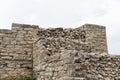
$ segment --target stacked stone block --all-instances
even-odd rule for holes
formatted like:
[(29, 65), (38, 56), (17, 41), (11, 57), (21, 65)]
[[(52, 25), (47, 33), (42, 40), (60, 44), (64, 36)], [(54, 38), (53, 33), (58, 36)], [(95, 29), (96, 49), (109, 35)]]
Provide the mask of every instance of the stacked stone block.
[(37, 26), (31, 25), (17, 24), (13, 23), (12, 26), (12, 30), (0, 30), (0, 80), (1, 78), (10, 77), (16, 77), (22, 75), (27, 76), (25, 75), (31, 74), (32, 68), (32, 57), (33, 53), (32, 55), (33, 49), (33, 43), (36, 32), (36, 31), (38, 28)]
[(97, 52), (104, 53), (102, 52), (107, 52), (108, 53), (107, 45), (106, 32), (106, 28), (103, 26), (90, 24), (86, 24), (81, 27), (85, 32), (86, 36), (84, 37), (86, 37), (86, 41), (89, 46), (90, 46), (91, 50), (91, 52), (96, 53)]

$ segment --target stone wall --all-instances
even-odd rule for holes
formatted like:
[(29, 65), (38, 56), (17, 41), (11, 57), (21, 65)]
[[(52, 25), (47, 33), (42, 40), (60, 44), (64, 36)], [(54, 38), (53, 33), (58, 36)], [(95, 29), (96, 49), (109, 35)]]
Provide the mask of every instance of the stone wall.
[[(73, 80), (73, 78), (71, 78), (74, 71), (76, 64), (74, 64), (74, 60), (75, 56), (79, 56), (77, 55), (83, 53), (87, 53), (91, 54), (92, 52), (96, 53), (101, 54), (105, 52), (107, 54), (108, 50), (107, 52), (106, 34), (105, 27), (96, 25), (92, 25), (86, 24), (81, 27), (73, 29), (54, 28), (48, 29), (40, 29), (38, 32), (38, 37), (39, 37), (34, 44), (34, 48), (33, 53), (34, 53), (33, 57), (34, 67), (33, 65), (34, 72), (35, 72), (38, 79), (39, 80), (68, 80), (72, 79)], [(76, 80), (78, 80), (77, 78)]]
[(104, 53), (100, 54), (91, 53), (91, 54), (86, 53), (82, 54), (78, 52), (77, 55), (78, 56), (74, 56), (73, 54), (74, 58), (71, 58), (73, 62), (74, 63), (69, 66), (71, 69), (70, 77), (69, 77), (64, 80), (68, 79), (69, 80), (119, 80), (120, 78), (120, 56), (110, 55)]
[(27, 75), (31, 73), (32, 69), (32, 57), (33, 47), (34, 35), (36, 35), (36, 31), (38, 28), (38, 26), (33, 25), (29, 25), (17, 24), (13, 23), (12, 26), (12, 30), (0, 30), (0, 79), (6, 77), (14, 76)]
[(107, 45), (106, 32), (106, 28), (103, 26), (90, 24), (86, 24), (80, 27), (80, 29), (82, 29), (85, 33), (86, 34), (85, 37), (86, 40), (82, 42), (86, 42), (91, 49), (91, 52), (96, 53), (94, 52), (98, 52), (103, 53), (104, 52), (108, 53)]
[(106, 35), (106, 31), (104, 26), (95, 25), (91, 24), (86, 24), (78, 28), (73, 29), (53, 28), (43, 29), (45, 28), (39, 28), (39, 27), (35, 25), (31, 25), (17, 24), (13, 23), (12, 26), (12, 30), (0, 30), (0, 79), (13, 76), (14, 77), (18, 77), (21, 75), (25, 76), (26, 75), (30, 75), (31, 73), (35, 73), (37, 80), (119, 80), (120, 78), (120, 56), (113, 56), (108, 54), (107, 45)]

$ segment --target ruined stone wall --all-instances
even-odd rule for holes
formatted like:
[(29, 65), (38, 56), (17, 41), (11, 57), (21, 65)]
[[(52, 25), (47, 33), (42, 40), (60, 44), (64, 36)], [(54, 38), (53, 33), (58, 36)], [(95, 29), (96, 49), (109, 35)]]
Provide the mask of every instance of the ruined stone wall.
[(12, 26), (12, 30), (2, 30), (1, 28), (0, 33), (0, 79), (3, 78), (13, 76), (27, 75), (31, 73), (32, 69), (32, 60), (33, 44), (34, 38), (36, 34), (36, 30), (38, 29), (38, 26), (31, 25), (15, 24), (13, 22)]
[(73, 29), (53, 28), (44, 29), (39, 27), (35, 25), (31, 25), (17, 24), (13, 23), (12, 26), (12, 30), (0, 30), (0, 79), (7, 77), (25, 75), (23, 76), (28, 75), (32, 73), (36, 73), (37, 80), (119, 80), (120, 78), (120, 56), (112, 56), (108, 54), (106, 36), (106, 31), (104, 26), (100, 26), (91, 24), (86, 24), (78, 28)]
[(64, 80), (68, 79), (69, 80), (119, 80), (120, 78), (120, 56), (111, 55), (105, 54), (107, 53), (98, 54), (92, 53), (90, 54), (86, 53), (82, 53), (82, 54), (78, 52), (77, 54), (76, 52), (77, 56), (73, 55), (75, 57), (71, 57), (71, 58), (73, 62), (70, 66), (71, 70), (70, 77), (69, 77)]
[[(54, 28), (48, 29), (40, 29), (38, 34), (38, 38), (34, 44), (34, 48), (33, 53), (34, 53), (33, 58), (33, 62), (34, 62), (33, 66), (34, 72), (35, 72), (38, 79), (39, 80), (68, 80), (72, 79), (73, 80), (72, 75), (75, 68), (76, 64), (74, 64), (74, 60), (75, 56), (79, 56), (78, 55), (77, 53), (81, 54), (82, 53), (87, 53), (91, 54), (92, 52), (96, 53), (101, 54), (105, 52), (106, 52), (106, 55), (108, 51), (107, 50), (106, 36), (105, 27), (96, 25), (92, 25), (86, 24), (81, 27), (73, 29)], [(81, 78), (80, 76), (79, 78)], [(84, 65), (84, 62), (83, 63)]]

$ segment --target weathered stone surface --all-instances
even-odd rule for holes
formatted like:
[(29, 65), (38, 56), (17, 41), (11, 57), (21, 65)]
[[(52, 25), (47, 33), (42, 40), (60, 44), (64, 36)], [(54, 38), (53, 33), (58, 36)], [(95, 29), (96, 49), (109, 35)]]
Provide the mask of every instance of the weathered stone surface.
[[(34, 45), (33, 53), (34, 53), (33, 57), (34, 65), (34, 72), (35, 72), (38, 79), (39, 80), (45, 79), (46, 80), (102, 80), (107, 79), (105, 80), (115, 79), (119, 79), (120, 74), (118, 73), (120, 72), (118, 67), (120, 66), (119, 60), (114, 61), (113, 58), (113, 56), (108, 55), (105, 30), (105, 27), (96, 25), (92, 25), (86, 24), (79, 28), (73, 29), (61, 29), (60, 27), (60, 30), (56, 29), (43, 29), (39, 30), (37, 35), (38, 35), (39, 38), (36, 41)], [(120, 59), (120, 58), (116, 56), (115, 58)], [(116, 66), (116, 62), (118, 63)]]
[(37, 34), (37, 28), (33, 28), (35, 27), (31, 25), (17, 24), (13, 23), (12, 26), (12, 30), (0, 30), (0, 79), (1, 80), (1, 78), (15, 76), (13, 77), (17, 76), (15, 77), (22, 75), (27, 75), (31, 73), (32, 67), (32, 59), (33, 45), (35, 34)]
[(13, 23), (12, 26), (12, 30), (0, 30), (0, 79), (13, 76), (13, 77), (17, 77), (21, 75), (28, 75), (33, 72), (36, 74), (37, 80), (119, 80), (120, 78), (120, 56), (113, 56), (108, 54), (107, 47), (106, 34), (105, 27), (91, 24), (86, 24), (78, 28), (72, 29), (54, 28), (50, 28), (46, 29), (40, 28), (36, 25), (31, 25), (17, 24)]

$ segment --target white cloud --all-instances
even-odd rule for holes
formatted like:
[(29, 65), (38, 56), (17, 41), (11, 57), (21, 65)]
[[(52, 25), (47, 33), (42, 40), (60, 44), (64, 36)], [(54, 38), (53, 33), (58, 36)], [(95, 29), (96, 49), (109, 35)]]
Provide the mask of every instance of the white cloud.
[(11, 28), (11, 23), (14, 22), (32, 24), (37, 24), (44, 27), (77, 27), (85, 23), (90, 23), (103, 25), (107, 26), (107, 34), (109, 46), (109, 52), (112, 53), (120, 53), (120, 47), (119, 49), (120, 44), (119, 39), (120, 41), (120, 31), (119, 33), (120, 26), (119, 20), (120, 22), (120, 1), (118, 0), (0, 0), (0, 28)]

